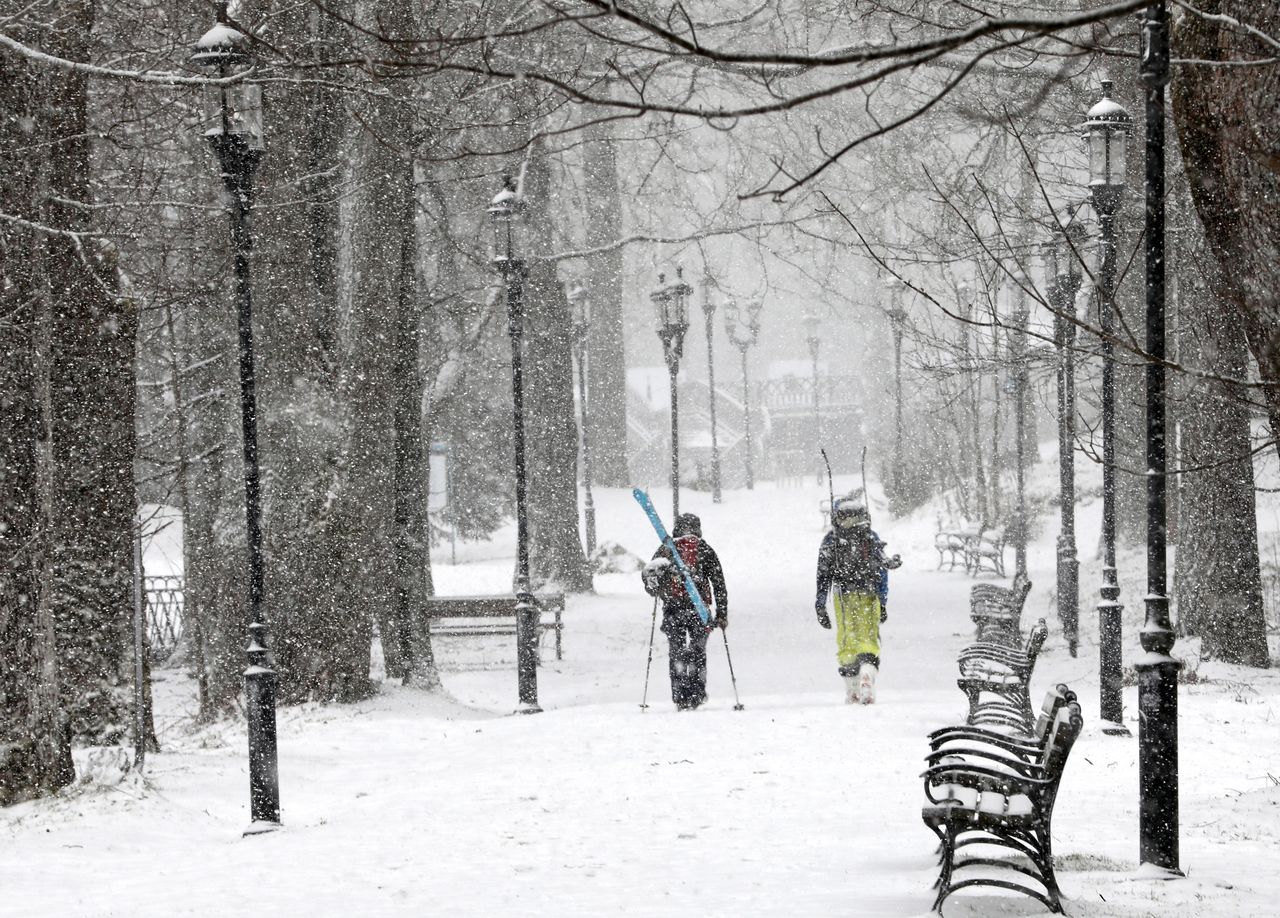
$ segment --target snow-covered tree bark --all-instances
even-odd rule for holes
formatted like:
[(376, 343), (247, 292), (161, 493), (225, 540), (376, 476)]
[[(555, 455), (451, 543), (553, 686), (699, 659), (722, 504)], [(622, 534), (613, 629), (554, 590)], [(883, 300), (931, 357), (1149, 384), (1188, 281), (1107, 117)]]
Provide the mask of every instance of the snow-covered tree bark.
[[(51, 609), (47, 600), (51, 447), (48, 411), (48, 345), (49, 303), (46, 284), (39, 267), (44, 238), (39, 229), (7, 220), (0, 238), (0, 366), (0, 807), (50, 793), (74, 780), (68, 719), (59, 707), (59, 673)], [(0, 175), (0, 212), (13, 217), (38, 215), (41, 159), (25, 152), (42, 144), (39, 132), (43, 88), (39, 73), (12, 55), (0, 53)]]
[[(587, 258), (587, 286), (591, 302), (591, 325), (588, 343), (589, 430), (593, 476), (598, 484), (618, 487), (630, 484), (627, 462), (626, 377), (622, 298), (623, 249), (615, 247)], [(621, 235), (623, 228), (616, 145), (609, 123), (601, 123), (590, 128), (583, 151), (586, 245), (588, 249), (606, 246)]]
[(1273, 116), (1280, 103), (1280, 66), (1233, 66), (1247, 60), (1274, 58), (1274, 46), (1229, 24), (1232, 20), (1244, 22), (1263, 35), (1280, 35), (1280, 6), (1245, 0), (1207, 0), (1195, 6), (1213, 19), (1186, 12), (1175, 29), (1175, 58), (1222, 63), (1184, 64), (1178, 68), (1171, 86), (1174, 117), (1192, 196), (1210, 250), (1222, 268), (1220, 294), (1242, 315), (1248, 344), (1262, 380), (1272, 384), (1263, 389), (1276, 449), (1280, 452), (1280, 298), (1280, 122)]
[[(546, 579), (569, 591), (590, 590), (592, 583), (579, 532), (577, 476), (578, 442), (573, 393), (571, 327), (568, 303), (552, 261), (532, 260), (525, 288), (525, 342), (524, 385), (532, 572), (537, 579)], [(538, 141), (528, 152), (523, 191), (531, 214), (529, 237), (533, 255), (546, 255), (552, 246), (550, 165)]]
[[(1190, 379), (1183, 386), (1183, 401), (1178, 405), (1180, 492), (1175, 580), (1175, 595), (1180, 625), (1186, 633), (1202, 637), (1202, 656), (1254, 666), (1270, 665), (1262, 593), (1247, 389), (1224, 382)], [(1214, 293), (1221, 284), (1198, 225), (1181, 235), (1189, 244), (1179, 253), (1178, 356), (1181, 364), (1239, 380), (1247, 379), (1247, 350), (1241, 314)]]

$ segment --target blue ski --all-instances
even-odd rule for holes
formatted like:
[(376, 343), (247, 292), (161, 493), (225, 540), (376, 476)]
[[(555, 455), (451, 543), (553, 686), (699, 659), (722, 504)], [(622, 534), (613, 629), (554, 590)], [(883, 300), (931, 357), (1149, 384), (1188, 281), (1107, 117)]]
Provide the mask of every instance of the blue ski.
[(704, 625), (710, 624), (711, 616), (694, 582), (691, 574), (684, 562), (672, 538), (666, 529), (646, 492), (638, 488), (633, 488), (633, 495), (648, 517), (656, 533), (672, 555), (674, 563), (684, 580), (686, 592), (691, 599)]

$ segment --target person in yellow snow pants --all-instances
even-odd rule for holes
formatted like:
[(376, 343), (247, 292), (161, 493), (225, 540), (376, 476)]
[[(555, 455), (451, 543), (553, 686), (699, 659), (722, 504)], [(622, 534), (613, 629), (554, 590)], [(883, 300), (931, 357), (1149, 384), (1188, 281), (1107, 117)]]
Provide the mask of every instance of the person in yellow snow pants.
[(833, 596), (839, 670), (847, 686), (846, 702), (867, 704), (875, 701), (875, 681), (880, 663), (880, 624), (887, 619), (888, 570), (901, 564), (897, 556), (887, 559), (883, 552), (884, 544), (870, 528), (869, 514), (861, 500), (850, 497), (836, 501), (833, 508), (833, 525), (824, 537), (818, 556), (815, 608), (819, 624), (826, 629), (833, 627), (826, 610), (828, 593)]
[(880, 641), (879, 631), (881, 608), (878, 596), (871, 594), (837, 591), (832, 596), (839, 668), (842, 675), (856, 675), (863, 662), (879, 667)]

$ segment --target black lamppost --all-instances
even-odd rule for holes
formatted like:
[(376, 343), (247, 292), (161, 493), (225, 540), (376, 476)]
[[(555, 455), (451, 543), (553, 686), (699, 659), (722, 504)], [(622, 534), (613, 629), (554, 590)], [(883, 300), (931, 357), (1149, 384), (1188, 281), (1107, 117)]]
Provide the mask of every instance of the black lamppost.
[(716, 418), (716, 393), (714, 377), (713, 338), (713, 322), (716, 305), (711, 293), (714, 282), (709, 273), (704, 276), (704, 296), (702, 304), (704, 319), (707, 348), (708, 382), (712, 456), (712, 499), (714, 503), (722, 502), (720, 457), (718, 449), (718, 434)]
[(891, 322), (894, 348), (895, 410), (895, 433), (893, 459), (893, 473), (890, 480), (893, 484), (891, 498), (895, 511), (900, 510), (904, 502), (903, 485), (903, 418), (901, 364), (902, 344), (907, 313), (901, 302), (901, 290), (904, 284), (895, 277), (886, 283), (890, 294), (890, 307), (887, 314)]
[(665, 283), (665, 274), (659, 274), (660, 287), (650, 295), (657, 311), (658, 328), (657, 332), (662, 344), (670, 382), (671, 446), (671, 479), (673, 520), (679, 515), (679, 462), (677, 378), (685, 333), (688, 328), (688, 298), (693, 289), (682, 280), (683, 268), (677, 267), (677, 282), (669, 285)]
[[(806, 330), (806, 336), (805, 341), (811, 356), (811, 370), (813, 397), (813, 425), (815, 444), (815, 453), (822, 445), (822, 428), (820, 406), (819, 379), (819, 356), (821, 341), (819, 330), (821, 320), (815, 315), (806, 315), (803, 320)], [(821, 484), (821, 467), (818, 467), (818, 483)]]
[(1017, 279), (1020, 289), (1014, 320), (1015, 331), (1013, 345), (1013, 384), (1015, 404), (1015, 463), (1016, 503), (1014, 525), (1015, 571), (1026, 576), (1027, 566), (1025, 483), (1026, 395), (1028, 381), (1027, 364), (1027, 336), (1029, 311), (1024, 292), (1028, 283), (1025, 276), (1019, 275)]
[[(218, 159), (230, 219), (238, 319), (238, 345), (248, 561), (248, 666), (245, 673), (251, 807), (251, 824), (245, 835), (268, 831), (280, 826), (279, 786), (276, 723), (276, 676), (267, 650), (264, 605), (264, 576), (250, 272), (251, 233), (249, 218), (253, 202), (253, 177), (264, 150), (261, 87), (245, 82), (220, 85), (216, 125), (205, 133)], [(198, 40), (192, 62), (217, 68), (220, 80), (242, 72), (250, 63), (247, 37), (227, 23), (227, 4), (219, 7), (217, 24)]]
[(1176, 639), (1170, 620), (1167, 595), (1166, 441), (1165, 418), (1165, 168), (1164, 147), (1165, 113), (1164, 85), (1169, 81), (1168, 13), (1164, 0), (1149, 5), (1144, 22), (1144, 44), (1141, 74), (1146, 93), (1145, 182), (1146, 207), (1145, 234), (1146, 348), (1149, 355), (1146, 371), (1147, 423), (1147, 594), (1145, 600), (1145, 621), (1139, 638), (1144, 652), (1137, 661), (1139, 708), (1140, 861), (1179, 874), (1179, 827), (1177, 689), (1179, 663), (1170, 655)]
[(725, 318), (726, 332), (730, 340), (740, 351), (741, 361), (743, 414), (744, 418), (746, 488), (752, 491), (754, 483), (748, 372), (748, 352), (757, 342), (760, 329), (759, 317), (763, 303), (753, 300), (747, 308), (747, 317), (743, 317), (736, 303), (731, 302), (726, 305)]
[(1114, 385), (1114, 296), (1116, 253), (1114, 219), (1124, 190), (1127, 144), (1132, 122), (1129, 112), (1109, 97), (1112, 81), (1102, 81), (1102, 100), (1088, 111), (1086, 126), (1089, 149), (1090, 188), (1101, 231), (1101, 261), (1098, 280), (1098, 293), (1102, 339), (1103, 489), (1103, 580), (1098, 607), (1100, 640), (1100, 717), (1109, 723), (1104, 732), (1120, 735), (1129, 734), (1123, 723), (1123, 707), (1121, 685), (1121, 610), (1115, 552)]
[(487, 210), (493, 232), (492, 262), (502, 276), (506, 286), (508, 329), (512, 353), (513, 440), (516, 485), (515, 490), (517, 530), (517, 568), (514, 586), (517, 633), (517, 675), (520, 713), (535, 713), (540, 711), (537, 698), (537, 646), (538, 612), (530, 587), (525, 440), (523, 414), (522, 336), (523, 330), (523, 289), (527, 268), (521, 250), (525, 220), (525, 203), (509, 176)]
[[(1050, 247), (1047, 266), (1049, 275), (1048, 294), (1054, 313), (1054, 342), (1058, 353), (1057, 382), (1058, 445), (1060, 482), (1061, 527), (1057, 542), (1057, 590), (1058, 616), (1064, 631), (1070, 655), (1074, 658), (1078, 654), (1079, 566), (1075, 536), (1074, 451), (1075, 431), (1074, 358), (1076, 327), (1074, 322), (1076, 297), (1083, 277), (1077, 267), (1077, 247), (1064, 238)], [(1066, 231), (1072, 243), (1080, 239), (1079, 225), (1071, 224)]]
[(581, 406), (581, 431), (583, 462), (584, 494), (584, 510), (587, 554), (591, 557), (596, 547), (596, 526), (592, 490), (592, 468), (589, 433), (589, 420), (587, 382), (587, 344), (590, 328), (590, 298), (585, 288), (576, 283), (569, 289), (567, 296), (571, 307), (571, 317), (573, 325), (573, 340), (578, 372), (579, 401)]

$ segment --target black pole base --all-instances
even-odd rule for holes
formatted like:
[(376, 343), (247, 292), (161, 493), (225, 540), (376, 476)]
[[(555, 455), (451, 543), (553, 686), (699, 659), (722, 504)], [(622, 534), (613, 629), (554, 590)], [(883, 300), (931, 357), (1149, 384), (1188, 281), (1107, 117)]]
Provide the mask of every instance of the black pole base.
[(242, 837), (247, 837), (266, 834), (274, 832), (283, 828), (282, 823), (263, 820), (264, 821), (253, 821), (242, 833)]
[(517, 588), (516, 600), (518, 704), (514, 712), (523, 714), (538, 713), (542, 710), (538, 703), (538, 690), (537, 669), (539, 617), (540, 613), (533, 596), (524, 585)]
[(1165, 655), (1150, 653), (1137, 663), (1139, 693), (1140, 863), (1174, 873), (1178, 872), (1179, 848), (1178, 690), (1178, 674), (1182, 663)]

